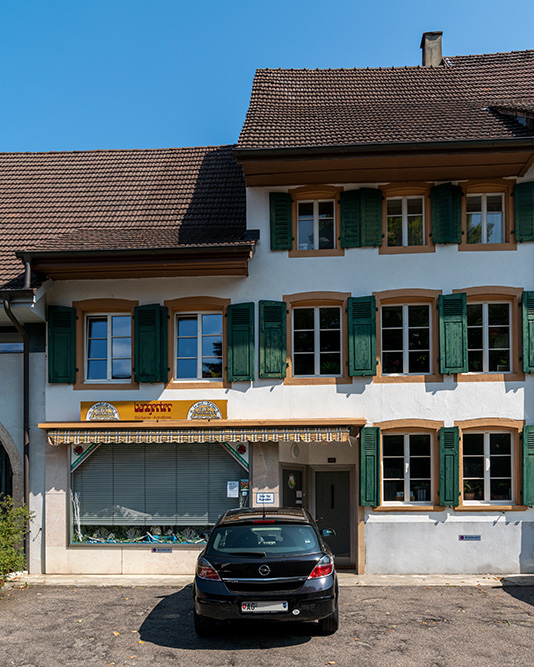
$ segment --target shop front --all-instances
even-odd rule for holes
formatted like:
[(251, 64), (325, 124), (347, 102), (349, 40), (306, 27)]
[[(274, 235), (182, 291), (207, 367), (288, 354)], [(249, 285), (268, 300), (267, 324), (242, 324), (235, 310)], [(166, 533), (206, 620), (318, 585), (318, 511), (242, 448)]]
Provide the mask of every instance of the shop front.
[(40, 424), (48, 435), (45, 552), (47, 573), (166, 573), (171, 574), (191, 573), (208, 531), (226, 509), (251, 506), (304, 506), (323, 524), (334, 527), (337, 535), (334, 547), (341, 565), (355, 564), (355, 528), (357, 510), (354, 489), (356, 455), (349, 424), (334, 419), (317, 423), (228, 420), (226, 401), (118, 401), (81, 404), (81, 422)]

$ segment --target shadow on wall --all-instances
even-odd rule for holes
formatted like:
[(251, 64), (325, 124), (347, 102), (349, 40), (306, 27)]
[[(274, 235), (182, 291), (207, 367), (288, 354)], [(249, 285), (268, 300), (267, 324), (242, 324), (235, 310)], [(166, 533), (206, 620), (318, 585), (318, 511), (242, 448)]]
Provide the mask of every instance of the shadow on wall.
[(519, 570), (521, 574), (534, 574), (534, 522), (530, 521), (521, 521), (521, 549), (519, 557)]
[(212, 638), (198, 638), (194, 630), (193, 615), (192, 584), (179, 591), (179, 592), (163, 597), (143, 622), (139, 631), (142, 641), (169, 648), (208, 651), (213, 649), (235, 651), (262, 648), (266, 649), (270, 648), (300, 645), (310, 641), (311, 637), (319, 631), (314, 623), (277, 623), (275, 632), (271, 623), (262, 621), (258, 624), (251, 621), (238, 622), (231, 624), (220, 624), (218, 631)]

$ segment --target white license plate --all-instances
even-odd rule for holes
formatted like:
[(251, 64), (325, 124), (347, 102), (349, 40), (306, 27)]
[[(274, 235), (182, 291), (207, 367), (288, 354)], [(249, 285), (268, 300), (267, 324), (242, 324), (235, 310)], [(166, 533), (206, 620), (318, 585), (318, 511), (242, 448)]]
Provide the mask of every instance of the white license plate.
[(253, 601), (249, 602), (241, 602), (241, 611), (244, 613), (265, 613), (288, 612), (288, 602), (282, 601)]

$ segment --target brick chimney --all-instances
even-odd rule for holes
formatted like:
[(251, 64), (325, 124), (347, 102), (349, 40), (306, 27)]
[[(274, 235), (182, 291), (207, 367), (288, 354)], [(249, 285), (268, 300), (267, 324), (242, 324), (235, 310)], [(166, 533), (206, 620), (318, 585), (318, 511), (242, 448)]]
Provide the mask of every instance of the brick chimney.
[(435, 31), (431, 32), (423, 32), (420, 48), (422, 49), (422, 65), (425, 67), (439, 67), (442, 63), (442, 31)]

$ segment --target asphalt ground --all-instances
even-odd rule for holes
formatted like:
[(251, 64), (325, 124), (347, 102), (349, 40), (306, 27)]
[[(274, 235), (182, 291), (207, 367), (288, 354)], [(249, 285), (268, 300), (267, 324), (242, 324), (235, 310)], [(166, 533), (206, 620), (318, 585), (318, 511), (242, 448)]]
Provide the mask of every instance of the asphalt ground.
[(0, 589), (0, 666), (37, 667), (82, 665), (119, 666), (260, 666), (329, 665), (345, 666), (366, 665), (484, 666), (534, 665), (534, 586), (479, 587), (467, 586), (344, 587), (340, 588), (340, 630), (332, 636), (320, 636), (314, 623), (255, 623), (251, 621), (220, 626), (217, 635), (208, 639), (198, 639), (193, 628), (191, 587), (61, 587), (33, 585)]

